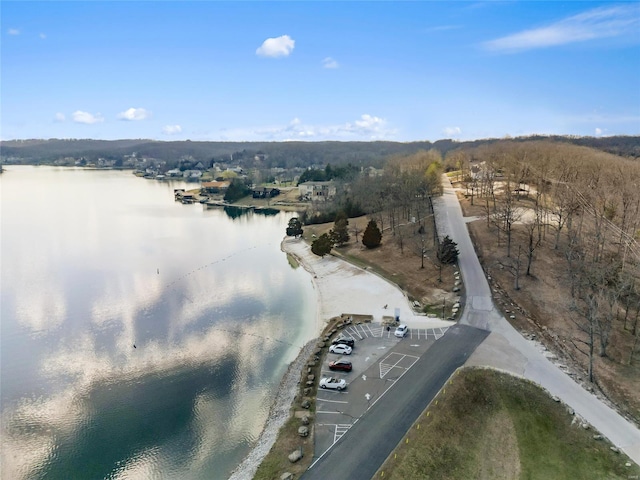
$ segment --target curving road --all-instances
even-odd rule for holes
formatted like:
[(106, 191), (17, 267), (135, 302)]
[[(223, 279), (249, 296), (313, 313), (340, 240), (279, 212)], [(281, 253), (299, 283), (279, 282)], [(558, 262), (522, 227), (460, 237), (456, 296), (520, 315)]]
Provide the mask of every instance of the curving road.
[(491, 334), (468, 361), (467, 365), (484, 365), (501, 369), (534, 381), (559, 398), (586, 421), (602, 433), (612, 443), (623, 451), (636, 463), (640, 465), (640, 430), (592, 394), (588, 392), (552, 363), (530, 342), (525, 339), (513, 328), (493, 305), (490, 288), (476, 254), (467, 229), (459, 202), (448, 178), (443, 175), (444, 195), (433, 201), (440, 234), (450, 236), (457, 244), (460, 252), (459, 265), (466, 289), (466, 304), (460, 323), (488, 330)]
[(331, 478), (370, 479), (453, 372), (461, 365), (477, 365), (493, 367), (524, 377), (537, 383), (561, 400), (629, 456), (635, 462), (640, 465), (640, 430), (575, 382), (552, 363), (530, 342), (523, 338), (506, 320), (493, 304), (491, 291), (472, 244), (458, 200), (449, 180), (444, 177), (444, 196), (433, 201), (440, 234), (448, 234), (458, 245), (460, 270), (465, 283), (466, 303), (459, 324), (452, 327), (418, 361), (396, 384), (389, 394), (384, 396), (363, 415), (342, 438), (320, 457), (302, 477), (306, 480)]

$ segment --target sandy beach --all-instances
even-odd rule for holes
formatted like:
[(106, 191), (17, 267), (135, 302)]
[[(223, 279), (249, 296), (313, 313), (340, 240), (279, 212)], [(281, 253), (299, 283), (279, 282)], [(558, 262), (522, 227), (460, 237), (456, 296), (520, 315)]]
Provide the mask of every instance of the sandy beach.
[(373, 322), (381, 322), (384, 316), (394, 316), (397, 308), (401, 323), (405, 323), (411, 328), (431, 328), (449, 326), (452, 322), (417, 314), (413, 309), (407, 296), (395, 285), (373, 273), (350, 264), (336, 257), (329, 255), (321, 258), (312, 253), (309, 246), (301, 239), (286, 238), (282, 244), (283, 250), (296, 258), (301, 265), (312, 275), (318, 301), (317, 316), (320, 322), (320, 330), (328, 319), (343, 314), (356, 314), (373, 315)]
[[(447, 327), (455, 323), (417, 314), (413, 309), (407, 296), (395, 285), (371, 272), (352, 265), (333, 256), (318, 257), (311, 252), (310, 247), (304, 240), (286, 237), (281, 244), (282, 250), (295, 258), (298, 262), (311, 276), (317, 297), (316, 320), (316, 334), (320, 334), (328, 319), (344, 314), (354, 314), (373, 315), (373, 322), (381, 322), (384, 316), (393, 316), (399, 311), (400, 321), (412, 328), (428, 328)], [(282, 381), (266, 424), (252, 451), (231, 475), (230, 480), (249, 480), (253, 477), (260, 463), (275, 441), (279, 430), (289, 417), (289, 410), (297, 389), (300, 373), (315, 345), (315, 339), (302, 348), (298, 356), (290, 365)]]

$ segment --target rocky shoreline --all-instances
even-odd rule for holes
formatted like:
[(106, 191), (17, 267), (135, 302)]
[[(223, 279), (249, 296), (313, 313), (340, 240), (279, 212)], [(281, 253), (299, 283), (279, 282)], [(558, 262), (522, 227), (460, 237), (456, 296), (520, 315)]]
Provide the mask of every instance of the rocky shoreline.
[[(239, 465), (233, 471), (228, 480), (249, 480), (253, 478), (259, 466), (274, 444), (281, 428), (291, 416), (290, 410), (297, 392), (302, 373), (307, 362), (316, 348), (317, 337), (304, 344), (297, 356), (290, 364), (279, 385), (276, 396), (270, 408), (268, 417), (264, 427), (255, 444), (249, 453)], [(320, 291), (317, 284), (317, 277), (309, 264), (305, 259), (293, 252), (290, 246), (290, 240), (286, 236), (281, 243), (282, 251), (294, 257), (301, 267), (309, 273), (317, 296), (316, 316), (320, 319)], [(315, 332), (319, 335), (320, 331)]]
[(255, 445), (239, 466), (234, 470), (229, 478), (231, 480), (249, 480), (254, 476), (261, 462), (271, 449), (277, 438), (280, 429), (290, 417), (290, 409), (298, 389), (297, 388), (304, 366), (316, 347), (317, 339), (313, 339), (302, 348), (296, 358), (289, 366), (278, 388), (277, 395), (270, 409), (267, 421)]

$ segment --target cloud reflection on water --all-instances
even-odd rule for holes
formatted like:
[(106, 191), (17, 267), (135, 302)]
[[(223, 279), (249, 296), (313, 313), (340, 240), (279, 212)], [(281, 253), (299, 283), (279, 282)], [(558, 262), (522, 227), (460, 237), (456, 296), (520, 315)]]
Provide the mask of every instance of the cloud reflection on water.
[[(220, 215), (179, 205), (157, 208), (168, 189), (149, 199), (135, 189), (159, 187), (121, 173), (97, 172), (70, 172), (75, 179), (66, 185), (67, 174), (50, 183), (50, 168), (31, 171), (43, 185), (42, 192), (69, 204), (68, 215), (49, 215), (39, 228), (54, 230), (40, 240), (30, 224), (16, 235), (44, 245), (26, 258), (30, 243), (13, 239), (8, 244), (30, 262), (3, 262), (13, 282), (1, 292), (16, 306), (8, 319), (20, 342), (32, 350), (28, 378), (7, 385), (26, 395), (2, 405), (1, 478), (71, 478), (89, 464), (97, 477), (148, 478), (162, 472), (165, 477), (185, 478), (211, 468), (212, 455), (222, 452), (227, 456), (242, 455), (240, 446), (256, 439), (267, 416), (274, 388), (288, 363), (312, 334), (299, 316), (305, 295), (277, 247), (288, 218), (241, 219), (228, 226)], [(7, 219), (39, 214), (40, 204), (31, 211), (2, 210)], [(125, 207), (106, 194), (114, 180), (126, 201)], [(33, 343), (35, 333), (47, 341), (41, 345)], [(260, 240), (255, 237), (256, 219), (260, 226)], [(76, 202), (81, 195), (87, 195), (90, 202)], [(34, 393), (40, 381), (47, 386)], [(297, 293), (299, 304), (289, 305)], [(275, 254), (283, 266), (272, 260)]]
[[(119, 367), (114, 365), (109, 355), (97, 352), (94, 340), (88, 335), (83, 336), (74, 348), (64, 348), (43, 360), (43, 373), (50, 377), (74, 378), (67, 389), (53, 397), (32, 399), (24, 402), (14, 412), (6, 411), (3, 420), (3, 478), (32, 478), (32, 471), (47, 463), (60, 436), (82, 440), (83, 433), (93, 421), (92, 417), (105, 415), (104, 407), (96, 407), (94, 401), (97, 393), (106, 387), (115, 388), (144, 384), (150, 378), (159, 378), (169, 381), (184, 374), (185, 370), (207, 369), (214, 365), (224, 364), (225, 357), (231, 356), (234, 367), (230, 373), (227, 396), (219, 398), (201, 394), (196, 397), (192, 421), (199, 440), (192, 462), (203, 463), (213, 447), (220, 448), (220, 442), (235, 445), (237, 440), (251, 441), (259, 432), (261, 423), (254, 423), (255, 417), (265, 420), (269, 401), (269, 392), (260, 389), (247, 391), (246, 386), (260, 381), (253, 373), (262, 371), (261, 364), (270, 351), (280, 347), (278, 342), (265, 336), (264, 324), (237, 326), (235, 333), (213, 326), (203, 333), (196, 333), (186, 336), (182, 342), (174, 345), (164, 345), (156, 341), (130, 351), (126, 365)], [(211, 428), (212, 423), (224, 426), (224, 434)], [(233, 408), (215, 408), (220, 401)], [(25, 458), (26, 450), (31, 454)]]

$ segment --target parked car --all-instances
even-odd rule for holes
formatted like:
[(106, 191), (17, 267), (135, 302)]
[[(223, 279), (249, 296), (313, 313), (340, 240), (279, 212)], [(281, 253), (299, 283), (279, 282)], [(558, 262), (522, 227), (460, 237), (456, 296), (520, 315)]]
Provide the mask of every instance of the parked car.
[(337, 344), (339, 345), (331, 345), (329, 349), (329, 351), (332, 353), (350, 355), (352, 352), (352, 348), (349, 346), (341, 344)]
[(407, 325), (401, 324), (396, 329), (394, 333), (395, 336), (398, 337), (402, 338), (403, 337), (408, 333), (408, 329)]
[(343, 379), (339, 379), (332, 377), (327, 377), (321, 379), (319, 383), (320, 388), (325, 389), (329, 389), (342, 390), (346, 387), (346, 381)]
[(329, 369), (332, 370), (337, 370), (346, 371), (348, 372), (352, 370), (352, 363), (349, 361), (342, 359), (334, 361), (333, 361), (329, 363)]
[(355, 342), (353, 338), (341, 337), (340, 337), (335, 339), (332, 342), (333, 345), (342, 344), (347, 345), (354, 348)]

